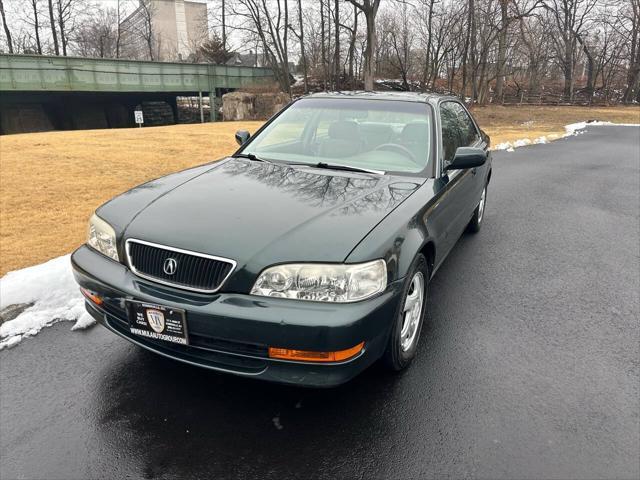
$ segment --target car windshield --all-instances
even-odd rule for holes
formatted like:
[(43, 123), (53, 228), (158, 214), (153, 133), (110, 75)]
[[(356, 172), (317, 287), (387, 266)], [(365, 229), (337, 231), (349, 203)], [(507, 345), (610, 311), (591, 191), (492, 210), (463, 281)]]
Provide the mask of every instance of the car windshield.
[(415, 173), (423, 171), (429, 164), (431, 153), (431, 110), (426, 103), (388, 100), (317, 98), (307, 98), (296, 102), (276, 118), (242, 150), (242, 154), (252, 154), (261, 159), (291, 163), (313, 164), (324, 163), (372, 170)]

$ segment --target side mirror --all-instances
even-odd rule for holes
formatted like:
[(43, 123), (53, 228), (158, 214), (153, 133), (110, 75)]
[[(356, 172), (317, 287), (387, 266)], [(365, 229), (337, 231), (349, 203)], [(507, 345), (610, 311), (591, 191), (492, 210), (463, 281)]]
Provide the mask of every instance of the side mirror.
[(487, 156), (485, 151), (481, 148), (465, 147), (459, 147), (452, 162), (445, 167), (445, 170), (467, 169), (481, 166), (486, 162)]
[(249, 139), (250, 138), (250, 134), (248, 131), (244, 130), (238, 130), (235, 134), (235, 138), (237, 143), (241, 146), (246, 143)]

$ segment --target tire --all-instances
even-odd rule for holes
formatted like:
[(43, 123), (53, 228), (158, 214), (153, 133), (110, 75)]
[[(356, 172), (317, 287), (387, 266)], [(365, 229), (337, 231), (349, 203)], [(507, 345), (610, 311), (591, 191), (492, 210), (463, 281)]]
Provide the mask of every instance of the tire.
[(482, 194), (480, 201), (478, 205), (474, 211), (473, 215), (467, 227), (467, 231), (471, 233), (476, 233), (480, 231), (484, 217), (486, 206), (486, 202), (488, 185), (485, 185)]
[[(400, 371), (406, 368), (415, 357), (421, 331), (424, 321), (428, 296), (429, 267), (426, 259), (422, 254), (418, 254), (413, 261), (406, 278), (398, 308), (394, 320), (386, 349), (383, 355), (383, 362), (390, 369), (394, 371)], [(413, 295), (420, 280), (415, 279), (422, 278), (422, 296), (420, 302), (420, 311), (416, 317), (410, 317), (410, 312), (406, 311), (408, 297)], [(411, 340), (407, 338), (403, 341), (403, 335), (408, 336), (410, 330), (414, 331)], [(413, 320), (413, 330), (410, 325), (406, 323)], [(408, 330), (403, 331), (403, 327), (407, 326)]]

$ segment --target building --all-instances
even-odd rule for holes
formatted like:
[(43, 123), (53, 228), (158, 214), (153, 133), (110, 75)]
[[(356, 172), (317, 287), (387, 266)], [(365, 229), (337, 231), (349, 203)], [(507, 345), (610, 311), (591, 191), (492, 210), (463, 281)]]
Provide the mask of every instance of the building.
[(242, 66), (251, 67), (264, 66), (259, 62), (264, 63), (262, 57), (250, 50), (248, 54), (243, 54), (236, 52), (231, 52), (231, 57), (226, 63), (226, 65), (231, 66)]
[(186, 61), (193, 55), (208, 35), (207, 7), (206, 0), (139, 0), (139, 6), (120, 24), (123, 38), (123, 50), (128, 57), (139, 59), (150, 59), (158, 61)]

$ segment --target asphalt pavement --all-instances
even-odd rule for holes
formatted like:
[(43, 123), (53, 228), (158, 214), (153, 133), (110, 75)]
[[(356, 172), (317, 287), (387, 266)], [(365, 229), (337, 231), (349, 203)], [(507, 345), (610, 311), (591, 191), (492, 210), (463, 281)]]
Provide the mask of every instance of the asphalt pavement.
[(639, 127), (590, 127), (587, 133), (548, 144), (520, 148), (511, 153), (496, 151), (484, 226), (477, 236), (463, 236), (432, 281), (428, 318), (414, 364), (402, 375), (392, 375), (376, 365), (345, 386), (330, 390), (297, 389), (229, 376), (191, 367), (148, 353), (98, 326), (83, 332), (69, 332), (70, 323), (58, 324), (0, 354), (0, 478), (244, 478), (423, 478), (427, 477), (484, 478), (638, 478), (640, 474), (640, 133)]

